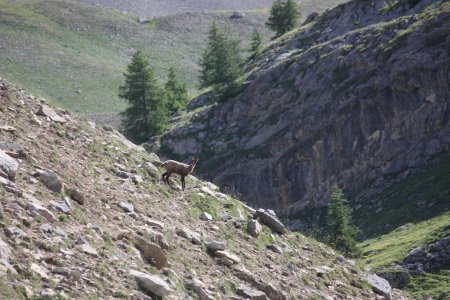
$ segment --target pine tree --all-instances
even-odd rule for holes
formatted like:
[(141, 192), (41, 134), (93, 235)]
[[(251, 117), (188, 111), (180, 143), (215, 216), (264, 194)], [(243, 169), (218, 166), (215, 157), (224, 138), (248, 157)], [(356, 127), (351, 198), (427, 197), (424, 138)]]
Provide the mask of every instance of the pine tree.
[(352, 224), (351, 215), (352, 210), (344, 196), (342, 190), (334, 186), (331, 196), (331, 201), (327, 209), (327, 229), (330, 243), (338, 250), (349, 255), (356, 256), (359, 254), (359, 250), (356, 244), (355, 238), (358, 232), (357, 227)]
[(168, 109), (170, 114), (174, 114), (185, 106), (189, 98), (188, 96), (186, 83), (182, 82), (179, 80), (175, 69), (172, 67), (169, 69), (168, 80), (165, 85), (166, 94), (167, 98), (167, 103)]
[(215, 92), (220, 92), (222, 97), (227, 97), (234, 93), (238, 88), (240, 84), (238, 81), (240, 76), (243, 74), (242, 61), (239, 51), (239, 46), (240, 42), (236, 39), (231, 38), (224, 30), (217, 27), (216, 24), (213, 24), (208, 35), (208, 44), (202, 56), (200, 63), (201, 68), (200, 79), (201, 87), (213, 87)]
[(166, 125), (167, 120), (166, 103), (164, 92), (156, 79), (153, 71), (150, 67), (148, 60), (143, 56), (142, 52), (138, 51), (133, 55), (132, 62), (128, 65), (126, 74), (124, 72), (125, 81), (124, 85), (119, 88), (119, 97), (126, 100), (129, 105), (121, 114), (122, 118), (122, 125), (126, 136), (132, 141), (136, 143), (141, 143), (147, 141), (149, 137), (159, 134), (162, 132)]
[(270, 29), (276, 32), (275, 38), (276, 37), (280, 36), (296, 27), (300, 14), (298, 6), (294, 0), (275, 0), (272, 5), (269, 18), (266, 24)]
[(251, 56), (254, 57), (257, 55), (261, 47), (262, 41), (261, 36), (259, 32), (255, 27), (253, 30), (250, 49), (251, 53)]

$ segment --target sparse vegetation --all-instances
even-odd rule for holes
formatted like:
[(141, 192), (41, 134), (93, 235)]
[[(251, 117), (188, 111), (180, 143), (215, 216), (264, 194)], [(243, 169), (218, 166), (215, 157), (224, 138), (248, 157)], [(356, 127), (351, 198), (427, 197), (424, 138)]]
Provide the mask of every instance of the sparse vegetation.
[(167, 121), (167, 105), (164, 91), (157, 81), (154, 72), (150, 67), (148, 60), (143, 56), (142, 52), (138, 51), (133, 56), (132, 61), (128, 67), (128, 71), (124, 74), (125, 78), (125, 83), (120, 88), (120, 97), (128, 101), (130, 105), (122, 114), (124, 132), (129, 139), (137, 143), (142, 143), (147, 141), (149, 137), (160, 134), (165, 129)]
[(270, 11), (270, 15), (266, 24), (270, 29), (276, 33), (275, 37), (280, 36), (289, 31), (293, 29), (297, 26), (300, 15), (299, 9), (297, 3), (293, 0), (275, 0), (273, 3)]
[(204, 51), (200, 62), (201, 70), (200, 77), (201, 87), (204, 88), (211, 86), (218, 95), (219, 93), (219, 98), (223, 100), (235, 94), (238, 90), (241, 84), (239, 80), (243, 73), (242, 62), (242, 58), (240, 54), (240, 41), (231, 37), (224, 28), (220, 28), (214, 23), (209, 31), (207, 48)]

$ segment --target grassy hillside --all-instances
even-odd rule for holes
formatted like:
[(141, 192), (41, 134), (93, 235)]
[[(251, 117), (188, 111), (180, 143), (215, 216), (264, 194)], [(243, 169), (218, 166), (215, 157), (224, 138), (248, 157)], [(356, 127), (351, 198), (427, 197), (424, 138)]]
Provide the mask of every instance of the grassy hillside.
[[(264, 26), (268, 13), (268, 9), (245, 11), (245, 18), (229, 20), (230, 11), (187, 13), (152, 19), (151, 23), (143, 25), (136, 22), (137, 15), (86, 4), (71, 0), (56, 0), (16, 1), (0, 0), (0, 75), (21, 84), (35, 94), (45, 97), (58, 106), (80, 114), (96, 114), (106, 115), (123, 110), (126, 104), (117, 97), (117, 88), (123, 81), (122, 75), (134, 50), (141, 49), (147, 55), (160, 78), (164, 80), (169, 67), (174, 65), (179, 71), (182, 79), (187, 82), (192, 92), (196, 90), (198, 71), (197, 63), (203, 49), (207, 31), (213, 22), (223, 26), (228, 26), (231, 33), (243, 40), (242, 47), (247, 48), (250, 35), (254, 27), (258, 28), (266, 41), (272, 35)], [(322, 9), (336, 2), (323, 0), (313, 5), (314, 1), (307, 1), (303, 13), (304, 17), (313, 9)]]
[(138, 24), (135, 16), (72, 1), (60, 0), (55, 1), (41, 0), (30, 2), (0, 0), (0, 74), (17, 82), (28, 88), (34, 93), (44, 96), (57, 105), (78, 113), (115, 112), (122, 110), (125, 104), (117, 98), (117, 88), (123, 81), (122, 75), (135, 49), (142, 49), (149, 58), (160, 77), (165, 78), (167, 69), (172, 65), (179, 69), (182, 78), (194, 89), (197, 81), (197, 62), (204, 45), (205, 33), (213, 22), (229, 26), (231, 32), (245, 40), (256, 26), (267, 37), (269, 33), (262, 27), (267, 15), (266, 11), (247, 12), (245, 18), (237, 20), (229, 20), (229, 12), (205, 13), (176, 15), (154, 20), (149, 24)]
[[(423, 246), (450, 234), (450, 212), (446, 212), (441, 215), (419, 222), (406, 224), (389, 233), (363, 242), (360, 245), (363, 251), (363, 262), (374, 269), (388, 268), (401, 263), (408, 252), (417, 247)], [(450, 270), (441, 270), (434, 273), (425, 273), (417, 277), (413, 277), (407, 288), (416, 299), (421, 299), (426, 296), (432, 296), (435, 300), (444, 292), (450, 294), (450, 287), (448, 284), (450, 281)]]

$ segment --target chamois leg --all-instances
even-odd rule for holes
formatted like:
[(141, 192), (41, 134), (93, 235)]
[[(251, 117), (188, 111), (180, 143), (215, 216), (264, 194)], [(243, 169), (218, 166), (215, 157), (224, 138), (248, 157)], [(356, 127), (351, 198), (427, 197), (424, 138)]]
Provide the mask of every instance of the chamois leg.
[(166, 172), (162, 174), (162, 179), (164, 182), (164, 183), (168, 184), (166, 177), (168, 174), (168, 172)]
[(166, 177), (166, 181), (169, 186), (173, 189), (174, 189), (172, 185), (170, 183), (170, 176), (173, 174), (169, 173), (168, 173)]
[(185, 176), (181, 176), (182, 189), (184, 192), (185, 188)]

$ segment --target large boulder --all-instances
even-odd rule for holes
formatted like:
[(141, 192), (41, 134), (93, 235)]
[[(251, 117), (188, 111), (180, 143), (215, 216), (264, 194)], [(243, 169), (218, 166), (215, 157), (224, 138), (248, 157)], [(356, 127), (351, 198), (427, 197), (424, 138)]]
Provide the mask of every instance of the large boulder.
[(59, 116), (52, 108), (47, 105), (43, 104), (44, 105), (41, 105), (37, 113), (35, 114), (42, 116), (47, 117), (51, 120), (58, 123), (65, 123), (66, 121), (63, 117)]
[(373, 274), (367, 274), (366, 277), (367, 282), (371, 285), (372, 289), (377, 293), (385, 297), (386, 300), (390, 300), (391, 298), (391, 287), (388, 281), (385, 279), (377, 275)]
[(4, 151), (0, 149), (0, 176), (2, 176), (9, 179), (14, 181), (19, 167), (19, 164), (15, 159), (10, 156)]
[(261, 220), (261, 222), (265, 224), (275, 232), (281, 234), (285, 234), (287, 231), (286, 227), (277, 219), (275, 215), (263, 209), (260, 209), (255, 212), (254, 217), (260, 220)]
[(166, 296), (171, 290), (170, 286), (160, 277), (155, 275), (151, 275), (141, 272), (132, 269), (129, 273), (137, 282), (140, 287), (141, 288), (154, 294), (160, 297)]

